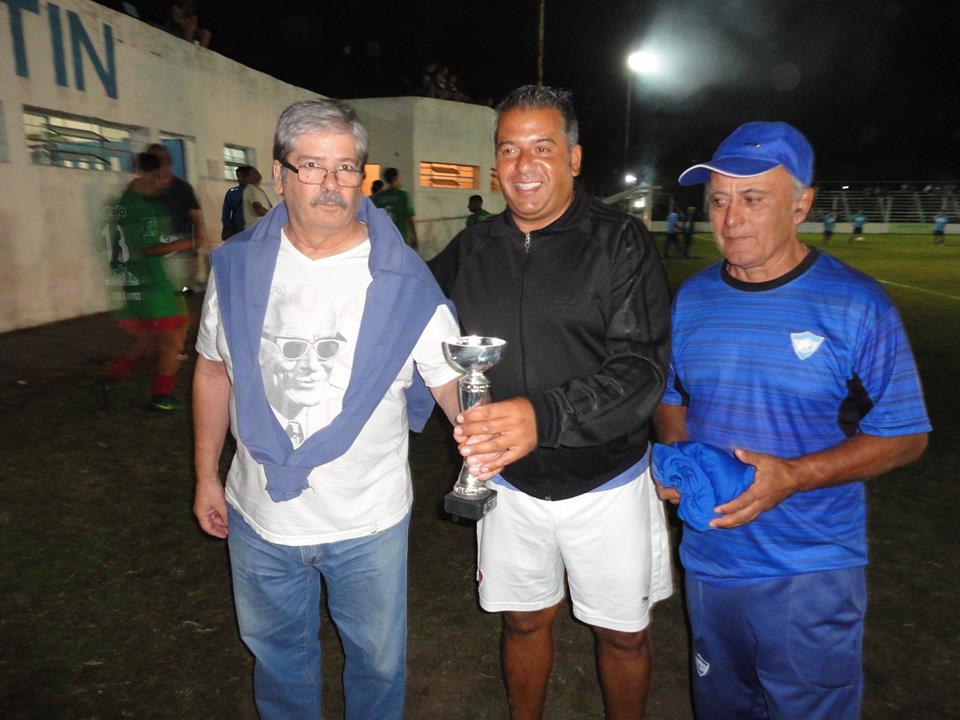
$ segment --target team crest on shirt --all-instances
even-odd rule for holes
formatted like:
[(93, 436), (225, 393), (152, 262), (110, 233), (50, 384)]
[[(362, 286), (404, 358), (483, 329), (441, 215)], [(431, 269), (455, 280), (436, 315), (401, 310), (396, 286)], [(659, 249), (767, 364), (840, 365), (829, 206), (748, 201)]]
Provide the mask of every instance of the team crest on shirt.
[(710, 663), (703, 658), (698, 651), (695, 656), (695, 660), (696, 670), (699, 677), (703, 677), (707, 675), (710, 669)]
[(790, 334), (793, 349), (799, 360), (805, 360), (812, 356), (821, 346), (825, 338), (808, 331)]

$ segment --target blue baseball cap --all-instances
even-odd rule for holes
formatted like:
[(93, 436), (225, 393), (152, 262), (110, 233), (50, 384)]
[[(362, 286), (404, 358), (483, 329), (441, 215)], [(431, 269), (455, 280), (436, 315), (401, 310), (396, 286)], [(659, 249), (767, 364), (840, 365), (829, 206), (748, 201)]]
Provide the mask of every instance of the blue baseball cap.
[(784, 122), (768, 122), (754, 121), (740, 126), (720, 144), (710, 161), (692, 166), (683, 172), (678, 179), (681, 186), (688, 186), (708, 182), (711, 172), (739, 178), (754, 177), (782, 165), (787, 171), (804, 185), (809, 187), (813, 178), (814, 151), (809, 142), (799, 130)]

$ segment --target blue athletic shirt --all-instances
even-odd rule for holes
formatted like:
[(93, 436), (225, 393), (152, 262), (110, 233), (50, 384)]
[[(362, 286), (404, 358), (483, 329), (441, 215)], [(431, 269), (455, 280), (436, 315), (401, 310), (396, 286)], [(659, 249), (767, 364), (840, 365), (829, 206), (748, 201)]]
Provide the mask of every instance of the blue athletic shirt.
[[(746, 283), (729, 276), (722, 261), (694, 275), (680, 287), (673, 306), (673, 348), (664, 403), (685, 406), (688, 438), (731, 450), (741, 448), (790, 459), (832, 447), (858, 432), (887, 437), (930, 431), (914, 359), (898, 313), (878, 282), (813, 248), (799, 266), (781, 278), (762, 283)], [(740, 585), (780, 576), (866, 565), (867, 560), (864, 487), (861, 481), (795, 494), (743, 527), (698, 532), (685, 528), (681, 549), (683, 565), (700, 580), (718, 585)]]
[(823, 217), (823, 221), (824, 231), (829, 232), (833, 232), (836, 221), (836, 217), (831, 214), (828, 214)]
[(223, 227), (232, 229), (235, 233), (244, 231), (244, 222), (242, 209), (243, 191), (243, 187), (238, 185), (227, 190), (225, 194), (222, 208), (221, 221)]
[(862, 213), (857, 213), (852, 216), (852, 221), (855, 231), (861, 231), (866, 221), (866, 215)]
[(676, 229), (679, 219), (678, 213), (674, 212), (670, 212), (666, 218), (666, 233), (675, 233)]
[(934, 218), (934, 230), (938, 232), (943, 232), (945, 228), (949, 221), (949, 216), (943, 213), (938, 213)]

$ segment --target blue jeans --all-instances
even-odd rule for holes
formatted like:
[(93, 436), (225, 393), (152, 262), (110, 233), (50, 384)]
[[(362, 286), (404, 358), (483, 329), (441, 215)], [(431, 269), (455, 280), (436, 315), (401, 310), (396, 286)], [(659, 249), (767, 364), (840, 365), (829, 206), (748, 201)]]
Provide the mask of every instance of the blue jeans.
[(229, 545), (236, 607), (241, 638), (255, 657), (254, 696), (261, 720), (319, 720), (321, 704), (320, 643), (318, 637), (320, 626), (321, 576), (326, 582), (329, 612), (339, 632), (345, 651), (343, 682), (347, 720), (399, 720), (403, 714), (406, 669), (407, 565), (409, 517), (384, 531), (350, 540), (303, 547), (273, 544), (261, 538), (229, 505)]

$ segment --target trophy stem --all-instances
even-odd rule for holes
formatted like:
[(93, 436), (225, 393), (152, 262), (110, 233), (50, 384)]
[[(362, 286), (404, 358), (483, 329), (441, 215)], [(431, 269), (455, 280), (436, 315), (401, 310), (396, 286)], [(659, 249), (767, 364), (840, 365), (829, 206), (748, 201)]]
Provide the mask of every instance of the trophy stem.
[[(484, 376), (482, 371), (490, 368), (498, 360), (503, 341), (493, 338), (465, 337), (443, 343), (445, 355), (453, 364), (467, 373), (458, 382), (460, 411), (465, 411), (490, 402), (490, 381)], [(496, 491), (486, 487), (485, 483), (470, 473), (468, 465), (464, 462), (452, 491), (445, 496), (444, 506), (446, 511), (454, 516), (478, 520), (496, 505)]]

